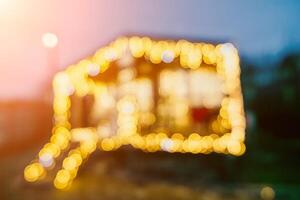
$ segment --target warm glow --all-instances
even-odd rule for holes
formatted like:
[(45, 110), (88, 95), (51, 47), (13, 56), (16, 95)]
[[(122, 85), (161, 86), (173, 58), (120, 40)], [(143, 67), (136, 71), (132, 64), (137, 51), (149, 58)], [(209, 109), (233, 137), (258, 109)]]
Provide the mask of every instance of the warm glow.
[[(36, 181), (45, 175), (45, 170), (51, 170), (56, 158), (66, 155), (62, 160), (62, 169), (58, 171), (54, 180), (54, 186), (59, 189), (65, 189), (69, 187), (83, 161), (87, 158), (98, 148), (104, 151), (113, 151), (124, 145), (130, 145), (135, 148), (148, 152), (160, 151), (198, 154), (199, 153), (207, 154), (212, 152), (228, 154), (239, 156), (245, 153), (246, 148), (244, 143), (246, 122), (243, 107), (243, 101), (240, 83), (240, 76), (239, 59), (237, 51), (233, 45), (229, 43), (217, 45), (202, 43), (193, 43), (183, 40), (177, 41), (154, 41), (147, 37), (136, 37), (126, 38), (122, 37), (111, 43), (106, 47), (100, 49), (93, 55), (69, 67), (65, 70), (56, 74), (53, 80), (54, 101), (53, 99), (54, 121), (53, 133), (49, 141), (40, 151), (38, 155), (38, 162), (27, 166), (24, 171), (24, 178), (30, 182)], [(73, 98), (81, 99), (88, 95), (92, 96), (94, 100), (90, 119), (95, 121), (95, 127), (72, 128), (70, 115)], [(99, 78), (112, 64), (118, 66), (118, 71), (115, 82), (95, 81), (94, 77)], [(43, 36), (43, 42), (46, 47), (52, 48), (57, 45), (58, 39), (54, 34), (48, 33)], [(150, 76), (137, 77), (138, 73), (152, 72), (159, 70), (155, 84)], [(197, 120), (208, 125), (205, 129), (190, 130), (195, 127), (193, 120)], [(136, 70), (134, 61), (144, 59), (149, 63), (144, 63)], [(269, 188), (262, 190), (262, 196), (272, 195)], [(179, 65), (177, 69), (172, 65), (176, 60)], [(158, 70), (165, 65), (170, 65), (169, 68)], [(215, 116), (205, 119), (213, 112)], [(154, 130), (149, 128), (157, 126)], [(178, 132), (173, 130), (183, 130)]]
[(260, 192), (260, 195), (263, 200), (271, 200), (275, 199), (275, 192), (273, 188), (268, 186), (266, 186), (262, 188)]

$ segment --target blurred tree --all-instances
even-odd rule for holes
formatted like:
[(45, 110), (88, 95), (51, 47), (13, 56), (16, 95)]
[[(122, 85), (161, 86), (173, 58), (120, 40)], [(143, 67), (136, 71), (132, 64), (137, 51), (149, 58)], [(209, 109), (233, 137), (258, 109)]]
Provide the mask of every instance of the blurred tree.
[(300, 138), (299, 132), (299, 128), (298, 124), (300, 120), (300, 109), (299, 100), (300, 90), (299, 85), (300, 59), (300, 55), (292, 55), (285, 58), (278, 68), (273, 71), (273, 80), (272, 84), (259, 88), (257, 94), (256, 100), (252, 103), (257, 115), (258, 126), (267, 132), (282, 137), (295, 137)]

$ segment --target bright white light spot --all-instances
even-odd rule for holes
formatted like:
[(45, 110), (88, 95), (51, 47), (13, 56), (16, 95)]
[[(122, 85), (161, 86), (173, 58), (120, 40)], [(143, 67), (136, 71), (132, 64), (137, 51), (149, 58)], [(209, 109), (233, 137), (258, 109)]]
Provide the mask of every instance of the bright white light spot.
[(48, 153), (44, 153), (44, 154), (40, 156), (39, 160), (40, 164), (44, 166), (45, 167), (49, 167), (53, 165), (54, 161), (53, 157), (52, 155)]
[(43, 33), (42, 39), (43, 45), (48, 48), (53, 48), (57, 46), (58, 42), (58, 37), (53, 33), (45, 33), (44, 35)]
[(161, 141), (160, 145), (162, 150), (169, 152), (171, 151), (174, 145), (174, 142), (170, 139), (165, 139)]
[(166, 63), (171, 63), (174, 59), (174, 53), (172, 51), (168, 50), (167, 50), (163, 52), (162, 55), (162, 61)]
[(229, 43), (226, 43), (222, 45), (220, 50), (223, 55), (227, 55), (232, 53), (234, 51), (234, 47), (233, 44)]
[(100, 67), (96, 64), (89, 64), (87, 67), (87, 71), (90, 76), (94, 76), (98, 75), (100, 71)]

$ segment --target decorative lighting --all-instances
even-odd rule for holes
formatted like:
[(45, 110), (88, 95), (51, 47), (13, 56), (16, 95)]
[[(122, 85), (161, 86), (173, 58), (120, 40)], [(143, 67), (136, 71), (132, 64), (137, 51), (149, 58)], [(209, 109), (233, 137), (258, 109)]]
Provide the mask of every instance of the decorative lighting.
[(265, 186), (264, 188), (263, 186), (260, 192), (260, 195), (263, 200), (271, 200), (275, 199), (275, 192), (273, 188), (269, 186)]
[[(52, 170), (51, 166), (60, 161), (61, 168), (56, 174), (54, 181), (54, 186), (59, 189), (67, 189), (74, 179), (80, 166), (97, 147), (104, 151), (113, 151), (124, 145), (130, 145), (135, 148), (148, 152), (160, 151), (198, 154), (219, 153), (230, 154), (236, 156), (243, 155), (246, 149), (244, 142), (246, 125), (240, 81), (240, 72), (238, 52), (233, 45), (228, 43), (216, 45), (201, 43), (192, 43), (184, 40), (176, 41), (156, 41), (146, 37), (139, 38), (135, 36), (130, 38), (122, 37), (113, 42), (108, 46), (100, 49), (92, 56), (79, 62), (56, 74), (53, 80), (53, 86), (54, 98), (53, 102), (54, 118), (54, 125), (50, 141), (39, 151), (38, 158), (24, 169), (24, 179), (30, 182), (35, 182), (45, 177), (48, 170)], [(93, 96), (94, 102), (90, 117), (95, 127), (72, 128), (70, 115), (73, 98), (80, 99), (88, 95)], [(53, 33), (48, 33), (43, 36), (43, 42), (46, 47), (52, 48), (57, 45), (57, 38)], [(107, 69), (117, 65), (118, 72), (115, 82), (98, 80), (110, 77), (104, 75)], [(196, 129), (196, 132), (188, 133), (194, 128), (193, 123), (208, 123), (206, 132)], [(155, 84), (149, 75), (137, 75), (144, 74), (153, 74), (153, 71), (158, 72)], [(270, 189), (263, 189), (261, 195), (270, 194)], [(56, 159), (65, 155), (63, 159)], [(147, 65), (147, 70), (142, 69)], [(210, 117), (213, 112), (215, 117)]]

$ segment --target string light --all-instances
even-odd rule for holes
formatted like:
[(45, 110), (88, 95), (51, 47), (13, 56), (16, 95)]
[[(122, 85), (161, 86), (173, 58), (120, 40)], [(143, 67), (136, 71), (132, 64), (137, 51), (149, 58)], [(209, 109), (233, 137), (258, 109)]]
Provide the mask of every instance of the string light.
[[(244, 144), (246, 120), (244, 116), (242, 95), (240, 83), (240, 76), (239, 59), (237, 51), (231, 43), (215, 45), (203, 43), (192, 43), (185, 40), (173, 41), (154, 41), (147, 37), (133, 37), (129, 38), (122, 37), (113, 42), (106, 47), (100, 49), (92, 56), (68, 67), (65, 71), (58, 72), (53, 80), (54, 101), (53, 99), (54, 123), (51, 139), (40, 151), (36, 160), (24, 169), (24, 179), (30, 182), (39, 181), (54, 164), (57, 158), (69, 152), (62, 162), (62, 167), (57, 173), (54, 180), (54, 186), (59, 189), (67, 189), (75, 178), (80, 165), (98, 148), (104, 151), (113, 151), (124, 145), (130, 145), (135, 148), (148, 152), (164, 151), (168, 152), (193, 153), (202, 153), (207, 154), (212, 152), (229, 154), (239, 156), (245, 152), (246, 148)], [(149, 133), (141, 135), (141, 126), (150, 126), (157, 120), (156, 118), (167, 114), (174, 119), (174, 126), (180, 128), (189, 126), (189, 105), (215, 109), (220, 105), (218, 116), (210, 125), (213, 134), (192, 133), (188, 135), (181, 133), (170, 134), (171, 130), (161, 131), (157, 133)], [(72, 128), (70, 121), (71, 95), (82, 97), (86, 95), (94, 95), (95, 103), (93, 111), (102, 116), (107, 116), (110, 111), (116, 108), (117, 112), (116, 117), (117, 130), (113, 129), (108, 122), (101, 122), (96, 128)], [(163, 70), (160, 75), (160, 82), (159, 95), (168, 99), (167, 103), (168, 107), (163, 104), (158, 103), (158, 117), (152, 113), (154, 95), (152, 82), (148, 78), (134, 79), (136, 72), (134, 68), (130, 66), (136, 58), (144, 58), (155, 65), (162, 62), (171, 63), (178, 60), (183, 70)], [(95, 82), (92, 77), (101, 75), (116, 61), (123, 66), (118, 76), (119, 88), (102, 82)], [(53, 47), (57, 45), (57, 37), (51, 33), (43, 35), (43, 41), (46, 47)], [(187, 98), (187, 80), (190, 80), (192, 98)], [(214, 66), (213, 72), (202, 69), (202, 64)], [(123, 91), (119, 95), (118, 100), (114, 98), (115, 90)], [(209, 87), (199, 89), (196, 84), (209, 85)], [(170, 113), (166, 112), (175, 106), (177, 108)], [(69, 149), (74, 144), (78, 144), (75, 148)], [(265, 189), (262, 193), (268, 193), (269, 189)], [(121, 62), (122, 58), (127, 58)]]

